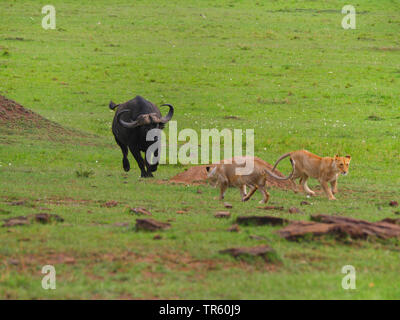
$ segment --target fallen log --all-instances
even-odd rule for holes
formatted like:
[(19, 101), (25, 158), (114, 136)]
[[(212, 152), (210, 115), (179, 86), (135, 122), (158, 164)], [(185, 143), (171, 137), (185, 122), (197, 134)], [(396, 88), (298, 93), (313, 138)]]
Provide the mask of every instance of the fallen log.
[(337, 233), (343, 232), (348, 234), (355, 239), (360, 238), (364, 239), (368, 237), (375, 237), (383, 239), (391, 238), (396, 237), (400, 237), (400, 226), (386, 221), (371, 222), (363, 220), (347, 217), (340, 216), (320, 215), (313, 215), (310, 220), (331, 224), (335, 224), (337, 227)]
[(284, 228), (277, 231), (276, 233), (282, 237), (288, 240), (297, 240), (307, 235), (318, 236), (324, 235), (330, 233), (334, 229), (334, 225), (309, 221), (294, 221)]
[(306, 236), (317, 237), (325, 235), (333, 235), (338, 238), (340, 238), (348, 236), (353, 239), (358, 239), (377, 238), (381, 239), (396, 238), (400, 238), (400, 225), (386, 221), (370, 222), (363, 220), (340, 216), (320, 215), (314, 215), (310, 217), (312, 221), (295, 221), (284, 228), (277, 231), (280, 236), (289, 240), (297, 240)]

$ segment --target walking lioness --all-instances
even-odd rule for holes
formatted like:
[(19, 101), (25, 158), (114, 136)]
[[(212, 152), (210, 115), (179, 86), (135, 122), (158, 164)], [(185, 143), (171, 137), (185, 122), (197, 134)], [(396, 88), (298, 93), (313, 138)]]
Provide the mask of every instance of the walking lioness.
[(351, 158), (349, 155), (341, 158), (338, 154), (334, 157), (321, 157), (304, 150), (299, 150), (284, 154), (277, 160), (273, 168), (273, 172), (280, 161), (286, 157), (290, 157), (293, 169), (292, 174), (287, 177), (283, 178), (276, 175), (267, 169), (266, 172), (276, 179), (283, 180), (290, 179), (294, 180), (300, 177), (300, 183), (303, 187), (304, 191), (309, 195), (315, 195), (315, 192), (310, 189), (307, 184), (308, 177), (311, 177), (317, 179), (330, 200), (336, 200), (334, 194), (338, 192), (337, 187), (337, 180), (340, 174), (347, 175)]
[[(256, 157), (243, 156), (245, 157), (237, 157), (228, 160), (224, 160), (220, 163), (206, 167), (208, 174), (208, 180), (212, 185), (220, 187), (220, 200), (224, 199), (225, 193), (228, 187), (231, 186), (238, 187), (241, 195), (242, 201), (248, 201), (258, 188), (264, 198), (259, 203), (267, 203), (269, 198), (269, 193), (265, 190), (266, 178), (265, 165), (263, 160)], [(251, 169), (243, 174), (238, 171), (246, 169), (246, 166)], [(249, 194), (246, 194), (246, 185), (250, 188)]]

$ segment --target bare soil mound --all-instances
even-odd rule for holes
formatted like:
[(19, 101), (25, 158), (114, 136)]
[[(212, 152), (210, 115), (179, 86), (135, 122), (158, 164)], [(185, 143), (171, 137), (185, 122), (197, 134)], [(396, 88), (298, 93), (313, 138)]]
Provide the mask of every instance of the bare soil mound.
[[(214, 166), (212, 165), (201, 165), (199, 166), (190, 167), (190, 168), (183, 172), (178, 174), (170, 179), (170, 182), (175, 183), (191, 184), (193, 185), (206, 183), (207, 176), (207, 172), (206, 167), (209, 166)], [(289, 190), (295, 190), (295, 185), (292, 181), (286, 180), (277, 180), (267, 175), (267, 186), (270, 186), (282, 189)], [(272, 170), (273, 166), (267, 162), (263, 161), (266, 169)], [(285, 177), (282, 173), (275, 169), (274, 173), (281, 177)]]
[(76, 135), (76, 133), (72, 130), (67, 129), (58, 124), (47, 119), (28, 109), (27, 109), (16, 102), (1, 95), (0, 96), (0, 126), (13, 129), (15, 128), (19, 130), (24, 129), (28, 129), (32, 128), (39, 129), (44, 128), (49, 133), (58, 133), (72, 135)]
[(14, 101), (6, 98), (0, 95), (0, 121), (9, 122), (16, 122), (22, 120), (28, 120), (34, 122), (51, 122), (33, 112), (25, 108)]

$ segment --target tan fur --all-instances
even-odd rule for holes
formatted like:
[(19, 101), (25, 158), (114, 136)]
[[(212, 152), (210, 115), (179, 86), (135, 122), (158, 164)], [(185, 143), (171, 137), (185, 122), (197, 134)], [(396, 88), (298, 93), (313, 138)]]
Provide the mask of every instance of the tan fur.
[[(342, 157), (338, 155), (334, 157), (321, 157), (304, 150), (298, 150), (286, 154), (280, 157), (274, 166), (274, 170), (279, 162), (283, 159), (290, 156), (291, 161), (294, 168), (293, 176), (289, 178), (293, 180), (300, 178), (300, 183), (307, 194), (311, 195), (315, 195), (315, 192), (310, 189), (307, 184), (308, 177), (311, 177), (317, 179), (330, 200), (336, 200), (334, 194), (338, 192), (337, 187), (337, 180), (340, 174), (347, 175), (351, 158), (350, 156)], [(276, 177), (273, 173), (267, 170), (270, 175)]]
[[(263, 198), (259, 203), (268, 203), (269, 195), (265, 188), (266, 180), (265, 165), (263, 164), (263, 160), (255, 157), (247, 157), (236, 157), (229, 160), (225, 160), (218, 164), (207, 167), (209, 182), (215, 186), (220, 186), (220, 195), (219, 199), (223, 201), (227, 188), (230, 186), (239, 188), (242, 200), (243, 201), (248, 201), (257, 189), (261, 192)], [(236, 173), (236, 168), (244, 167), (246, 159), (248, 161), (254, 161), (254, 167), (251, 173), (247, 175), (241, 175)], [(249, 194), (246, 194), (246, 185), (250, 188)]]

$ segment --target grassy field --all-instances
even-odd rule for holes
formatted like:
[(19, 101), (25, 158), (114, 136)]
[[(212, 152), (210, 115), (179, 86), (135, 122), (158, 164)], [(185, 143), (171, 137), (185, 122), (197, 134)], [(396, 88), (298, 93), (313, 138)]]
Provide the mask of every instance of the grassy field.
[[(400, 298), (399, 241), (339, 241), (328, 238), (316, 241), (289, 242), (274, 233), (279, 227), (242, 227), (239, 233), (227, 231), (238, 215), (266, 214), (258, 208), (259, 193), (248, 203), (241, 203), (238, 190), (229, 190), (226, 198), (233, 206), (231, 219), (215, 219), (213, 213), (225, 209), (217, 199), (218, 191), (206, 185), (188, 186), (167, 184), (163, 181), (184, 170), (183, 165), (161, 165), (153, 179), (141, 179), (137, 165), (130, 155), (132, 170), (127, 174), (123, 171), (121, 151), (115, 143), (110, 128), (113, 112), (107, 108), (110, 100), (120, 103), (140, 94), (156, 104), (169, 103), (175, 105), (178, 128), (255, 129), (255, 155), (271, 163), (282, 153), (303, 148), (320, 155), (352, 154), (350, 174), (340, 179), (338, 201), (328, 201), (322, 194), (310, 200), (313, 205), (301, 207), (305, 214), (297, 215), (284, 212), (267, 212), (285, 218), (306, 220), (314, 213), (337, 214), (373, 221), (396, 216), (388, 201), (399, 200), (400, 170), (400, 111), (398, 98), (400, 79), (400, 4), (392, 0), (361, 0), (353, 4), (357, 11), (357, 29), (347, 31), (341, 27), (343, 1), (112, 1), (53, 1), (57, 14), (57, 30), (44, 30), (41, 25), (43, 1), (0, 1), (0, 93), (70, 130), (35, 129), (31, 123), (8, 124), (0, 122), (0, 219), (46, 211), (63, 216), (64, 223), (0, 228), (0, 299), (102, 298), (163, 299), (396, 299)], [(271, 264), (258, 259), (243, 262), (217, 252), (235, 246), (254, 246), (267, 243), (276, 250), (279, 260)], [(154, 233), (134, 231), (136, 215), (129, 212), (128, 207), (146, 207), (156, 220), (171, 221), (171, 229), (157, 233), (162, 239), (154, 240)], [(305, 195), (271, 188), (271, 205), (298, 208)], [(57, 272), (57, 290), (43, 290), (41, 268), (47, 264), (54, 265)], [(344, 290), (341, 285), (343, 265), (354, 265), (357, 273), (357, 290)], [(77, 171), (92, 171), (90, 178), (78, 177)], [(111, 209), (102, 205), (114, 200), (119, 204)], [(24, 205), (11, 206), (10, 202), (22, 200)], [(252, 239), (251, 235), (266, 237), (266, 241)], [(289, 163), (280, 166), (284, 172), (289, 172)]]

